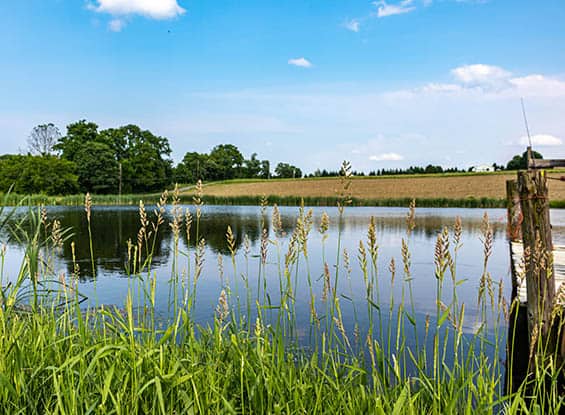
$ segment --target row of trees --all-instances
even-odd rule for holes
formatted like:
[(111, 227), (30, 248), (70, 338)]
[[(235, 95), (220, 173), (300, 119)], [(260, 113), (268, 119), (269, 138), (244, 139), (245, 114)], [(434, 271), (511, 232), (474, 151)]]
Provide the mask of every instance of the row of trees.
[(193, 183), (200, 179), (204, 181), (223, 180), (238, 178), (269, 178), (270, 174), (270, 164), (268, 160), (259, 160), (254, 152), (249, 159), (244, 159), (244, 157), (237, 147), (231, 144), (221, 144), (213, 148), (209, 153), (188, 152), (174, 170), (174, 181), (180, 183)]
[[(102, 130), (95, 123), (83, 120), (67, 125), (66, 135), (62, 135), (54, 124), (39, 125), (33, 129), (28, 141), (29, 154), (0, 156), (0, 191), (5, 191), (13, 185), (16, 192), (27, 193), (69, 194), (78, 192), (107, 193), (138, 193), (158, 191), (174, 183), (194, 183), (198, 180), (211, 181), (244, 178), (258, 178), (267, 179), (271, 177), (271, 166), (269, 160), (260, 160), (255, 152), (247, 160), (235, 145), (229, 144), (216, 145), (209, 153), (188, 152), (176, 167), (170, 158), (171, 149), (167, 138), (158, 136), (135, 125), (130, 125)], [(369, 177), (396, 174), (423, 174), (465, 171), (454, 168), (446, 169), (431, 164), (425, 167), (412, 166), (406, 169), (384, 169), (368, 172)], [(274, 178), (300, 178), (304, 175), (299, 168), (290, 164), (280, 162), (274, 169)], [(508, 162), (506, 169), (511, 170), (527, 168), (527, 153), (516, 156)], [(316, 170), (310, 177), (323, 177), (338, 176), (338, 171), (325, 170)], [(542, 158), (541, 154), (533, 152), (534, 158)], [(364, 172), (354, 172), (353, 175), (364, 176)], [(494, 165), (495, 169), (504, 169), (503, 166)]]
[[(194, 183), (200, 179), (204, 181), (223, 180), (238, 178), (271, 178), (270, 161), (259, 160), (256, 153), (246, 160), (237, 147), (231, 144), (224, 144), (214, 147), (209, 154), (189, 152), (177, 166), (173, 166), (168, 138), (158, 136), (135, 125), (130, 125), (102, 130), (95, 123), (82, 120), (67, 126), (66, 135), (62, 135), (54, 124), (39, 125), (33, 129), (28, 140), (28, 155), (0, 155), (0, 191), (6, 191), (13, 185), (16, 192), (29, 193), (66, 194), (81, 192), (89, 192), (102, 194), (117, 193), (138, 193), (159, 191), (175, 182), (182, 183)], [(286, 163), (279, 163), (274, 170), (276, 177), (303, 177), (299, 168)]]

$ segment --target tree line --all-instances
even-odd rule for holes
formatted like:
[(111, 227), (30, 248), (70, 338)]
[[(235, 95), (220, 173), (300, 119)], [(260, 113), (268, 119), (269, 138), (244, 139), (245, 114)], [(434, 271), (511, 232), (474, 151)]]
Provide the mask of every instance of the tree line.
[[(15, 192), (28, 194), (39, 193), (58, 195), (89, 192), (98, 194), (141, 193), (160, 191), (173, 183), (195, 184), (198, 180), (211, 181), (238, 179), (300, 178), (304, 175), (300, 168), (284, 162), (277, 163), (272, 173), (270, 160), (261, 160), (255, 152), (247, 160), (234, 144), (221, 144), (213, 147), (209, 153), (187, 152), (181, 161), (175, 167), (171, 158), (171, 148), (167, 138), (156, 135), (133, 124), (100, 130), (97, 123), (81, 120), (67, 125), (65, 136), (53, 123), (35, 126), (29, 137), (27, 154), (8, 154), (0, 156), (0, 192), (5, 192), (12, 187)], [(467, 171), (456, 168), (446, 168), (430, 164), (425, 167), (413, 166), (406, 169), (384, 169), (369, 171), (368, 176), (446, 173)], [(506, 165), (507, 171), (527, 168), (527, 152), (512, 158)], [(306, 177), (330, 177), (339, 175), (338, 171), (319, 169)], [(493, 164), (494, 170), (505, 170), (504, 166)], [(538, 153), (533, 151), (533, 158), (544, 158)], [(365, 176), (365, 172), (352, 172), (356, 176)]]
[(299, 178), (303, 175), (300, 169), (287, 163), (278, 163), (272, 177), (269, 160), (259, 160), (255, 152), (246, 160), (237, 147), (231, 144), (222, 144), (215, 147), (208, 153), (187, 152), (180, 163), (174, 166), (171, 157), (171, 148), (167, 138), (156, 135), (133, 124), (101, 130), (96, 123), (82, 120), (67, 126), (65, 135), (61, 134), (58, 128), (51, 123), (36, 126), (29, 136), (27, 154), (8, 154), (0, 156), (0, 191), (5, 192), (13, 186), (14, 191), (20, 193), (45, 193), (51, 195), (91, 192), (99, 194), (136, 193), (159, 191), (174, 183), (194, 183), (198, 180), (209, 181), (242, 178)]

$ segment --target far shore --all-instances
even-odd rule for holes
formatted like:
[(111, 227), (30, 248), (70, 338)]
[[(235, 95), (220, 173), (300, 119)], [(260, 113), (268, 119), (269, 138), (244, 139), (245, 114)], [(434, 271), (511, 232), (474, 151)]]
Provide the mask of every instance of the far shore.
[[(516, 172), (498, 172), (496, 173), (485, 173), (379, 176), (353, 177), (351, 185), (346, 193), (351, 201), (351, 206), (408, 206), (414, 198), (418, 207), (438, 207), (501, 208), (506, 206), (505, 193), (505, 182), (516, 177)], [(218, 182), (204, 183), (202, 200), (208, 205), (259, 205), (265, 198), (269, 204), (273, 204), (294, 206), (303, 203), (310, 206), (334, 206), (344, 197), (342, 180), (337, 177), (317, 177), (315, 178), (254, 180), (234, 180)], [(0, 198), (0, 203), (7, 205), (16, 205), (22, 203), (29, 205), (50, 205), (79, 206), (84, 203), (84, 194), (63, 196), (10, 194)], [(98, 205), (138, 205), (141, 199), (146, 205), (155, 204), (159, 199), (160, 193), (147, 194), (107, 195), (93, 195), (93, 204)], [(549, 180), (550, 207), (565, 208), (565, 181)], [(191, 204), (196, 187), (189, 184), (180, 185), (180, 203)], [(548, 176), (558, 177), (563, 175), (565, 171), (548, 171)]]

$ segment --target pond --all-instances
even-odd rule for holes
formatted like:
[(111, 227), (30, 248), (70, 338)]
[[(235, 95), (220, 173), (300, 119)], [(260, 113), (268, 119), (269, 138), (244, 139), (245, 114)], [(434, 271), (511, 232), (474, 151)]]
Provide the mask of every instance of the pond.
[[(170, 206), (166, 211), (163, 225), (149, 235), (150, 246), (155, 241), (150, 270), (144, 269), (139, 276), (131, 276), (132, 265), (140, 224), (139, 210), (135, 207), (93, 207), (91, 218), (93, 266), (91, 262), (88, 224), (84, 208), (46, 207), (48, 221), (59, 220), (62, 228), (72, 228), (72, 236), (57, 253), (53, 262), (53, 279), (70, 277), (78, 264), (78, 291), (87, 297), (89, 306), (113, 304), (123, 306), (129, 289), (139, 289), (139, 280), (155, 278), (155, 312), (165, 318), (171, 313), (173, 301), (182, 306), (184, 289), (194, 283), (196, 231), (205, 241), (198, 259), (201, 269), (196, 288), (196, 299), (191, 311), (193, 320), (200, 325), (212, 324), (222, 289), (230, 293), (230, 307), (240, 307), (244, 316), (248, 300), (253, 311), (257, 302), (274, 308), (280, 304), (285, 261), (292, 233), (300, 213), (299, 207), (279, 207), (282, 227), (277, 233), (273, 228), (272, 207), (226, 206), (203, 206), (197, 222), (195, 206), (181, 206), (183, 214), (187, 208), (193, 215), (189, 241), (184, 223), (179, 231), (178, 251), (176, 255), (174, 233), (169, 223), (172, 219)], [(503, 281), (503, 293), (507, 300), (510, 292), (509, 250), (506, 235), (506, 210), (416, 208), (415, 229), (408, 235), (406, 221), (408, 208), (346, 207), (341, 220), (338, 208), (312, 208), (311, 225), (306, 247), (307, 259), (301, 249), (298, 254), (298, 267), (290, 267), (289, 276), (297, 285), (292, 294), (298, 327), (307, 327), (311, 317), (311, 303), (313, 297), (320, 317), (324, 314), (323, 299), (328, 276), (333, 290), (335, 274), (339, 273), (336, 295), (341, 303), (344, 329), (351, 334), (354, 324), (366, 328), (369, 323), (366, 309), (367, 283), (360, 264), (359, 242), (368, 250), (367, 234), (370, 218), (374, 217), (378, 252), (376, 281), (380, 308), (386, 310), (391, 304), (410, 303), (418, 321), (435, 314), (437, 289), (434, 258), (438, 234), (446, 227), (450, 230), (450, 249), (455, 260), (453, 236), (456, 218), (461, 218), (462, 232), (456, 256), (456, 281), (463, 281), (457, 288), (458, 301), (466, 304), (465, 331), (473, 331), (478, 309), (477, 300), (484, 262), (484, 214), (488, 215), (493, 238), (487, 269), (498, 290), (497, 283)], [(5, 264), (2, 273), (2, 286), (16, 278), (24, 255), (22, 246), (5, 230), (0, 239), (6, 242)], [(555, 210), (551, 212), (555, 242), (565, 241), (565, 211)], [(407, 284), (402, 252), (402, 240), (408, 244), (411, 288)], [(452, 279), (448, 276), (442, 301), (448, 305), (451, 300)], [(329, 227), (323, 236), (318, 229), (324, 211), (329, 217)], [(233, 232), (234, 261), (225, 235), (228, 224)], [(391, 259), (395, 260), (395, 281), (391, 281)], [(154, 220), (153, 207), (146, 207), (149, 221)], [(143, 303), (137, 290), (134, 299), (138, 306)], [(19, 208), (13, 222), (24, 213), (25, 208)], [(309, 221), (307, 207), (302, 215)], [(74, 242), (74, 261), (70, 241)]]

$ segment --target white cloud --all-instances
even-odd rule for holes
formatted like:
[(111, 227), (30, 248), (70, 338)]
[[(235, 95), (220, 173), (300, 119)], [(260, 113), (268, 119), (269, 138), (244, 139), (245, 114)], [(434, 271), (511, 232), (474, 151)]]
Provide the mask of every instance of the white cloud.
[(380, 0), (372, 3), (377, 7), (377, 16), (378, 18), (408, 13), (413, 11), (417, 8), (412, 5), (413, 0), (404, 0), (397, 4), (389, 4), (384, 0)]
[(552, 97), (565, 96), (565, 81), (536, 74), (527, 75), (527, 76), (511, 78), (508, 82), (518, 91), (521, 96), (539, 96)]
[(401, 154), (390, 152), (392, 153), (384, 153), (376, 155), (371, 155), (368, 160), (375, 161), (399, 161), (404, 160), (404, 158)]
[(109, 31), (110, 30), (114, 32), (119, 32), (125, 27), (125, 23), (124, 20), (120, 19), (112, 19), (108, 24)]
[(451, 73), (458, 82), (470, 87), (478, 87), (499, 89), (507, 86), (510, 78), (512, 74), (500, 67), (491, 65), (481, 64), (475, 64), (471, 65), (467, 65), (454, 68)]
[(454, 68), (450, 71), (456, 82), (451, 83), (431, 82), (419, 87), (407, 90), (399, 90), (385, 93), (384, 95), (390, 98), (409, 98), (419, 95), (449, 95), (484, 96), (490, 98), (548, 97), (565, 97), (565, 80), (538, 74), (532, 74), (521, 76), (514, 76), (510, 71), (497, 66), (482, 64), (473, 64)]
[(288, 60), (288, 64), (300, 67), (308, 68), (312, 67), (312, 63), (308, 60), (303, 57), (299, 57), (301, 58), (296, 58), (290, 59)]
[(459, 85), (455, 84), (441, 83), (430, 83), (416, 90), (420, 92), (427, 93), (453, 93), (460, 92), (463, 88)]
[(349, 30), (357, 33), (360, 29), (360, 24), (359, 20), (355, 19), (350, 19), (352, 20), (347, 20), (343, 25), (345, 28)]
[[(531, 141), (533, 146), (557, 146), (562, 145), (562, 140), (559, 138), (552, 135), (546, 134), (539, 134), (531, 136)], [(522, 146), (528, 146), (530, 142), (529, 138), (527, 136), (523, 136), (519, 139), (518, 144)]]
[(95, 4), (90, 4), (89, 8), (97, 12), (110, 14), (116, 16), (123, 16), (136, 14), (155, 19), (170, 19), (182, 15), (186, 11), (177, 2), (177, 0), (95, 0)]

